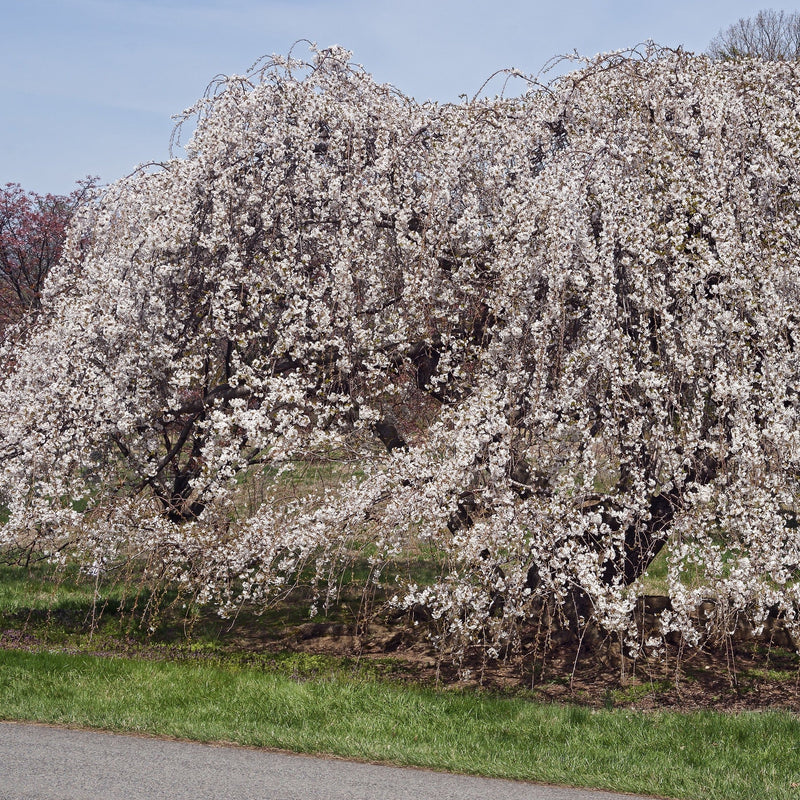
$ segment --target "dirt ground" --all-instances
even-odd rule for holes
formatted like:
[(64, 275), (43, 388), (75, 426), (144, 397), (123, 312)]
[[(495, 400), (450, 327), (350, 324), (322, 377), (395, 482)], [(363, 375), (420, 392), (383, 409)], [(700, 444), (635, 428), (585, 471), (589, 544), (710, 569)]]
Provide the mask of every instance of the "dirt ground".
[(379, 661), (391, 658), (393, 676), (446, 686), (473, 686), (513, 694), (525, 694), (549, 701), (576, 703), (593, 707), (690, 710), (708, 709), (728, 711), (778, 709), (800, 712), (800, 658), (795, 651), (766, 640), (732, 641), (689, 650), (678, 643), (668, 644), (663, 656), (634, 659), (621, 656), (619, 642), (607, 638), (579, 648), (573, 637), (562, 636), (545, 655), (537, 654), (530, 648), (501, 660), (489, 660), (474, 652), (458, 663), (446, 657), (439, 657), (421, 629), (373, 624), (357, 636), (338, 624), (306, 623), (278, 643), (265, 644), (303, 652)]

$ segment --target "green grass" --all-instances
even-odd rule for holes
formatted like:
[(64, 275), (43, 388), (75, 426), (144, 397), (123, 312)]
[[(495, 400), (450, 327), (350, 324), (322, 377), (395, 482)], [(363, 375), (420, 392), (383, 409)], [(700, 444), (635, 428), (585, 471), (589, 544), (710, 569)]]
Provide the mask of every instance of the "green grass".
[[(85, 609), (95, 602), (95, 584), (80, 575), (76, 567), (62, 568), (56, 569), (53, 565), (39, 564), (27, 569), (18, 566), (0, 565), (0, 614), (17, 614), (23, 612), (40, 612), (55, 609)], [(104, 586), (100, 594), (100, 601), (109, 599), (118, 600), (120, 589), (116, 586), (110, 599)]]
[(134, 617), (133, 609), (143, 610), (150, 592), (118, 578), (100, 583), (80, 572), (76, 565), (57, 566), (41, 562), (27, 568), (15, 565), (0, 564), (0, 629), (23, 630), (51, 643), (75, 643), (77, 639), (98, 636), (119, 636), (125, 632), (131, 633), (139, 626)]
[(668, 594), (668, 578), (667, 550), (663, 549), (656, 557), (645, 572), (640, 581), (640, 590), (641, 594), (650, 595), (664, 595)]
[(37, 721), (122, 731), (133, 731), (205, 741), (223, 741), (309, 753), (319, 753), (492, 776), (585, 786), (673, 797), (742, 800), (797, 798), (800, 779), (800, 720), (794, 714), (774, 712), (729, 715), (706, 712), (689, 714), (594, 710), (576, 706), (559, 706), (477, 692), (434, 690), (332, 671), (322, 663), (320, 678), (293, 678), (297, 665), (234, 665), (197, 660), (161, 661), (0, 650), (0, 718)]

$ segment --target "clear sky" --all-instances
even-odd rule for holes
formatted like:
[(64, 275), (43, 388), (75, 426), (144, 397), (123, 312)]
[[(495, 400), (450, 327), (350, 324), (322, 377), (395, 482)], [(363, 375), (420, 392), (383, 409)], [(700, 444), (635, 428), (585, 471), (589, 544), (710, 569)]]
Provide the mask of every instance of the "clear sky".
[(354, 58), (380, 81), (390, 83), (419, 100), (455, 101), (460, 93), (474, 94), (491, 73), (505, 66), (536, 74), (552, 56), (577, 51), (583, 55), (630, 47), (651, 38), (659, 44), (701, 52), (720, 29), (757, 12), (765, 3), (738, 0), (491, 0), (79, 0), (0, 0), (0, 184), (15, 182), (37, 192), (69, 193), (77, 179), (91, 173), (107, 183), (129, 173), (138, 163), (167, 159), (174, 115), (193, 103), (216, 74), (242, 74), (261, 55), (287, 52), (295, 41), (306, 37), (321, 46), (341, 44), (354, 52)]

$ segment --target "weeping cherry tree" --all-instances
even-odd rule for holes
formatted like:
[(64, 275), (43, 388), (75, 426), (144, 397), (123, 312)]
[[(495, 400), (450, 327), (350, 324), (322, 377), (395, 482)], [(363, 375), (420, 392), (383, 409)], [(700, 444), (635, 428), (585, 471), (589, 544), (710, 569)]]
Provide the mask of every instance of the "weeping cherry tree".
[[(275, 57), (251, 75), (222, 80), (188, 113), (198, 121), (187, 155), (114, 184), (73, 223), (64, 257), (45, 285), (39, 315), (5, 352), (0, 401), (0, 492), (9, 511), (0, 542), (12, 557), (76, 558), (98, 574), (120, 559), (155, 553), (164, 576), (225, 610), (244, 602), (267, 603), (309, 568), (327, 595), (335, 594), (337, 567), (354, 551), (368, 547), (375, 582), (394, 583), (396, 605), (427, 609), (438, 645), (461, 652), (477, 644), (494, 657), (518, 645), (526, 625), (597, 627), (641, 643), (634, 610), (642, 579), (656, 557), (666, 559), (670, 601), (647, 648), (676, 631), (691, 645), (746, 618), (757, 630), (771, 612), (798, 627), (800, 546), (796, 518), (800, 458), (798, 201), (800, 75), (794, 63), (751, 60), (719, 62), (667, 49), (599, 57), (545, 86), (513, 73), (527, 91), (517, 97), (478, 98), (455, 105), (419, 104), (352, 65), (345, 50), (315, 50), (310, 64)], [(255, 471), (279, 475), (310, 459), (352, 467), (343, 479), (287, 499), (277, 478), (259, 507), (243, 509), (240, 492)], [(438, 555), (440, 576), (428, 584), (395, 573), (397, 558), (421, 546)], [(715, 610), (700, 620), (695, 609), (704, 600)]]

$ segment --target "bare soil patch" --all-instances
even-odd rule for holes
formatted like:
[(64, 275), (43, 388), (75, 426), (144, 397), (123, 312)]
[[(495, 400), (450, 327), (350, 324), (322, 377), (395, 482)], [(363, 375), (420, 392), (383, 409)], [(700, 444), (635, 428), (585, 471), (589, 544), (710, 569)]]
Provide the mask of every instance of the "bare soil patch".
[(667, 644), (663, 656), (632, 658), (622, 656), (618, 640), (609, 638), (579, 646), (575, 637), (565, 636), (546, 653), (537, 655), (532, 648), (495, 661), (476, 651), (457, 661), (437, 654), (422, 629), (403, 625), (372, 624), (358, 634), (337, 624), (309, 623), (290, 633), (278, 642), (263, 642), (267, 651), (277, 646), (284, 650), (380, 661), (391, 658), (393, 677), (448, 687), (474, 687), (514, 694), (528, 694), (548, 701), (573, 703), (601, 708), (623, 707), (644, 710), (718, 710), (730, 711), (784, 709), (800, 713), (800, 658), (797, 653), (764, 639), (732, 640), (693, 649), (682, 647), (680, 643)]

